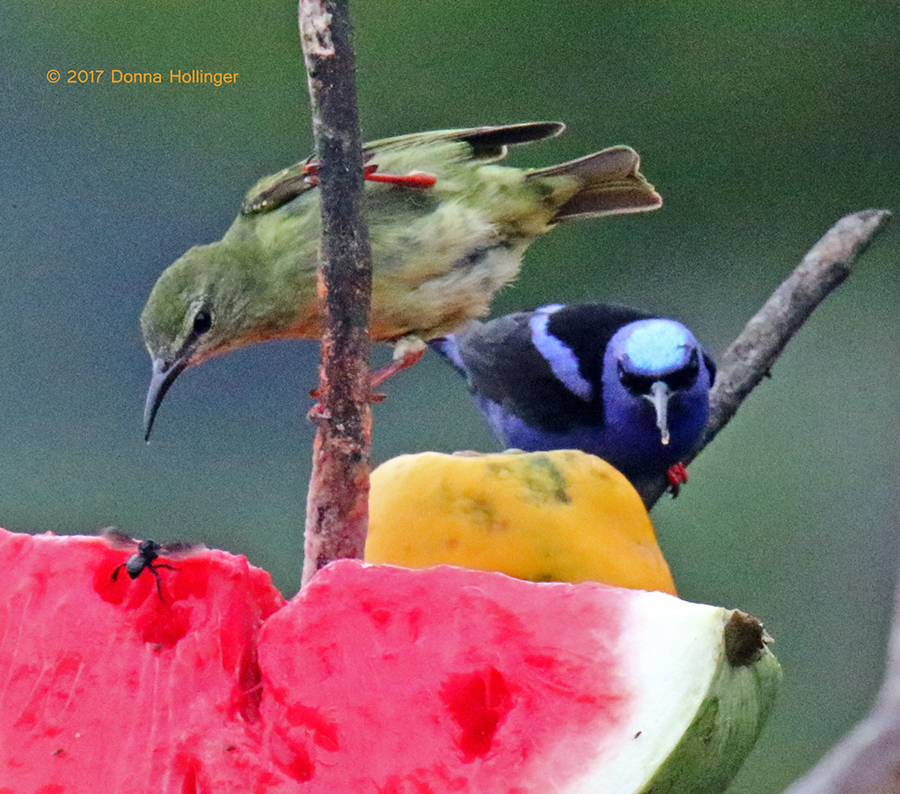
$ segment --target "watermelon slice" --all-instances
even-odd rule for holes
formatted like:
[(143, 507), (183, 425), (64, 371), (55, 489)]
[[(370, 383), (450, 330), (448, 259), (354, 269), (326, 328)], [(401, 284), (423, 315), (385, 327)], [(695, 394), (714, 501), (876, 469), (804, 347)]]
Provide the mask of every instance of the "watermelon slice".
[(722, 792), (749, 750), (772, 703), (780, 671), (757, 621), (734, 611), (683, 602), (671, 596), (594, 584), (536, 583), (448, 566), (416, 571), (344, 560), (331, 564), (287, 606), (263, 572), (222, 551), (203, 551), (160, 570), (163, 599), (150, 572), (110, 582), (111, 571), (128, 557), (99, 538), (14, 535), (0, 530), (0, 564), (6, 572), (0, 592), (0, 794), (73, 794), (102, 791), (166, 794), (443, 794), (587, 794), (591, 792)]
[(681, 601), (671, 596), (593, 584), (528, 583), (502, 575), (442, 566), (419, 571), (341, 561), (324, 569), (298, 598), (267, 621), (260, 638), (260, 662), (269, 699), (264, 699), (262, 713), (273, 725), (290, 726), (287, 734), (272, 733), (290, 768), (317, 782), (323, 792), (469, 792), (481, 794), (520, 794), (610, 792), (718, 792), (724, 789), (749, 751), (771, 706), (780, 675), (777, 662), (765, 646), (759, 622), (741, 613)]
[(66, 794), (70, 792), (172, 792), (197, 794), (205, 789), (196, 784), (210, 760), (209, 747), (229, 756), (228, 746), (246, 742), (247, 726), (257, 723), (261, 692), (256, 640), (261, 623), (285, 603), (265, 572), (249, 566), (246, 560), (220, 551), (207, 551), (175, 563), (178, 571), (160, 570), (164, 600), (158, 597), (155, 578), (146, 571), (133, 582), (125, 575), (111, 581), (112, 572), (130, 553), (111, 549), (102, 538), (17, 535), (0, 529), (0, 567), (5, 573), (0, 590), (0, 794)]

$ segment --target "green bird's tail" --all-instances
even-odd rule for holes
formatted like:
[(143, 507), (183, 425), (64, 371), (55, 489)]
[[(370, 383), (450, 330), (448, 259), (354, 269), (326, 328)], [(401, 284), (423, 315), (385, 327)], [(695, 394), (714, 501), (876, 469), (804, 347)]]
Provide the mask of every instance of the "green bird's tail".
[(654, 210), (662, 204), (662, 198), (639, 171), (640, 158), (634, 150), (626, 146), (615, 146), (585, 157), (558, 165), (529, 172), (525, 179), (565, 176), (577, 179), (581, 184), (579, 191), (560, 208), (552, 219), (552, 223), (616, 214), (626, 214)]

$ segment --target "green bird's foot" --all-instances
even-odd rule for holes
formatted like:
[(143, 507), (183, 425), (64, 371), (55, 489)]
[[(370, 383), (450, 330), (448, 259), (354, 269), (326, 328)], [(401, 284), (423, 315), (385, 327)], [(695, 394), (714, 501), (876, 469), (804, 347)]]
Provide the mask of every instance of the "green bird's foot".
[[(402, 370), (416, 363), (424, 355), (424, 349), (420, 350), (410, 350), (403, 353), (388, 364), (371, 373), (370, 388), (374, 388)], [(372, 391), (369, 396), (370, 402), (381, 402), (385, 399), (385, 394)], [(320, 389), (316, 387), (310, 391), (310, 396), (318, 399), (321, 395)]]
[(418, 362), (425, 353), (425, 344), (416, 338), (408, 340), (405, 338), (396, 345), (394, 358), (390, 363), (372, 373), (370, 387), (374, 388), (402, 370)]
[[(436, 176), (422, 172), (415, 171), (405, 175), (377, 174), (377, 164), (364, 165), (364, 179), (368, 181), (392, 184), (396, 186), (414, 189), (427, 189), (434, 186), (437, 180)], [(305, 179), (309, 184), (318, 185), (318, 176), (319, 164), (315, 162), (309, 162), (302, 167)]]
[[(320, 398), (320, 390), (317, 388), (310, 391), (310, 396), (316, 399), (316, 403), (310, 409), (307, 413), (307, 420), (312, 424), (316, 424), (327, 421), (331, 419), (331, 413), (324, 405)], [(370, 402), (380, 402), (384, 400), (387, 395), (380, 393), (371, 393), (368, 398)]]
[[(399, 344), (400, 352), (390, 363), (370, 374), (370, 392), (367, 399), (374, 403), (380, 403), (386, 398), (385, 394), (373, 390), (390, 377), (417, 362), (424, 355), (425, 349), (423, 342), (421, 348), (412, 343), (404, 350)], [(308, 420), (315, 422), (329, 419), (330, 415), (320, 400), (321, 396), (320, 388), (316, 387), (310, 391), (310, 396), (318, 401), (308, 412)]]
[[(322, 402), (319, 399), (307, 413), (307, 420), (314, 424), (330, 419), (331, 415)], [(310, 397), (319, 398), (319, 389), (314, 389), (310, 393)]]

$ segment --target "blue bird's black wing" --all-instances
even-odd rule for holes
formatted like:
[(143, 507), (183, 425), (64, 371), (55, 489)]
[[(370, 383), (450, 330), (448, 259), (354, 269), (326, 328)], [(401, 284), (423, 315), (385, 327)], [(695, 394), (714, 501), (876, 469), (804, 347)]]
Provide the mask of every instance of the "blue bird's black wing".
[(579, 396), (557, 377), (550, 362), (534, 344), (531, 321), (536, 312), (519, 312), (485, 323), (472, 323), (459, 332), (433, 344), (467, 379), (471, 390), (477, 397), (497, 404), (504, 413), (515, 415), (530, 426), (553, 432), (564, 432), (578, 426), (602, 426), (604, 422), (601, 378), (604, 351), (614, 333), (626, 323), (652, 316), (632, 309), (598, 304), (580, 304), (564, 307), (550, 314), (546, 329), (576, 359), (580, 376), (591, 385), (592, 393), (588, 396)]
[(540, 367), (542, 359), (530, 343), (529, 312), (518, 312), (486, 323), (471, 322), (458, 331), (444, 339), (432, 340), (431, 346), (445, 357), (467, 381), (472, 392), (502, 405), (508, 402), (508, 397), (523, 380), (531, 381), (535, 374), (527, 372), (535, 366)]

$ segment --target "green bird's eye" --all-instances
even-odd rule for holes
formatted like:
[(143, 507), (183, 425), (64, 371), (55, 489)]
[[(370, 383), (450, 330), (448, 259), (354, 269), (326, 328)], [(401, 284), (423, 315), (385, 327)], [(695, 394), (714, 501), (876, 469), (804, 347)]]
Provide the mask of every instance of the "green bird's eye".
[(194, 315), (193, 326), (193, 330), (194, 334), (200, 335), (209, 331), (212, 324), (212, 320), (210, 312), (206, 309), (201, 309)]

